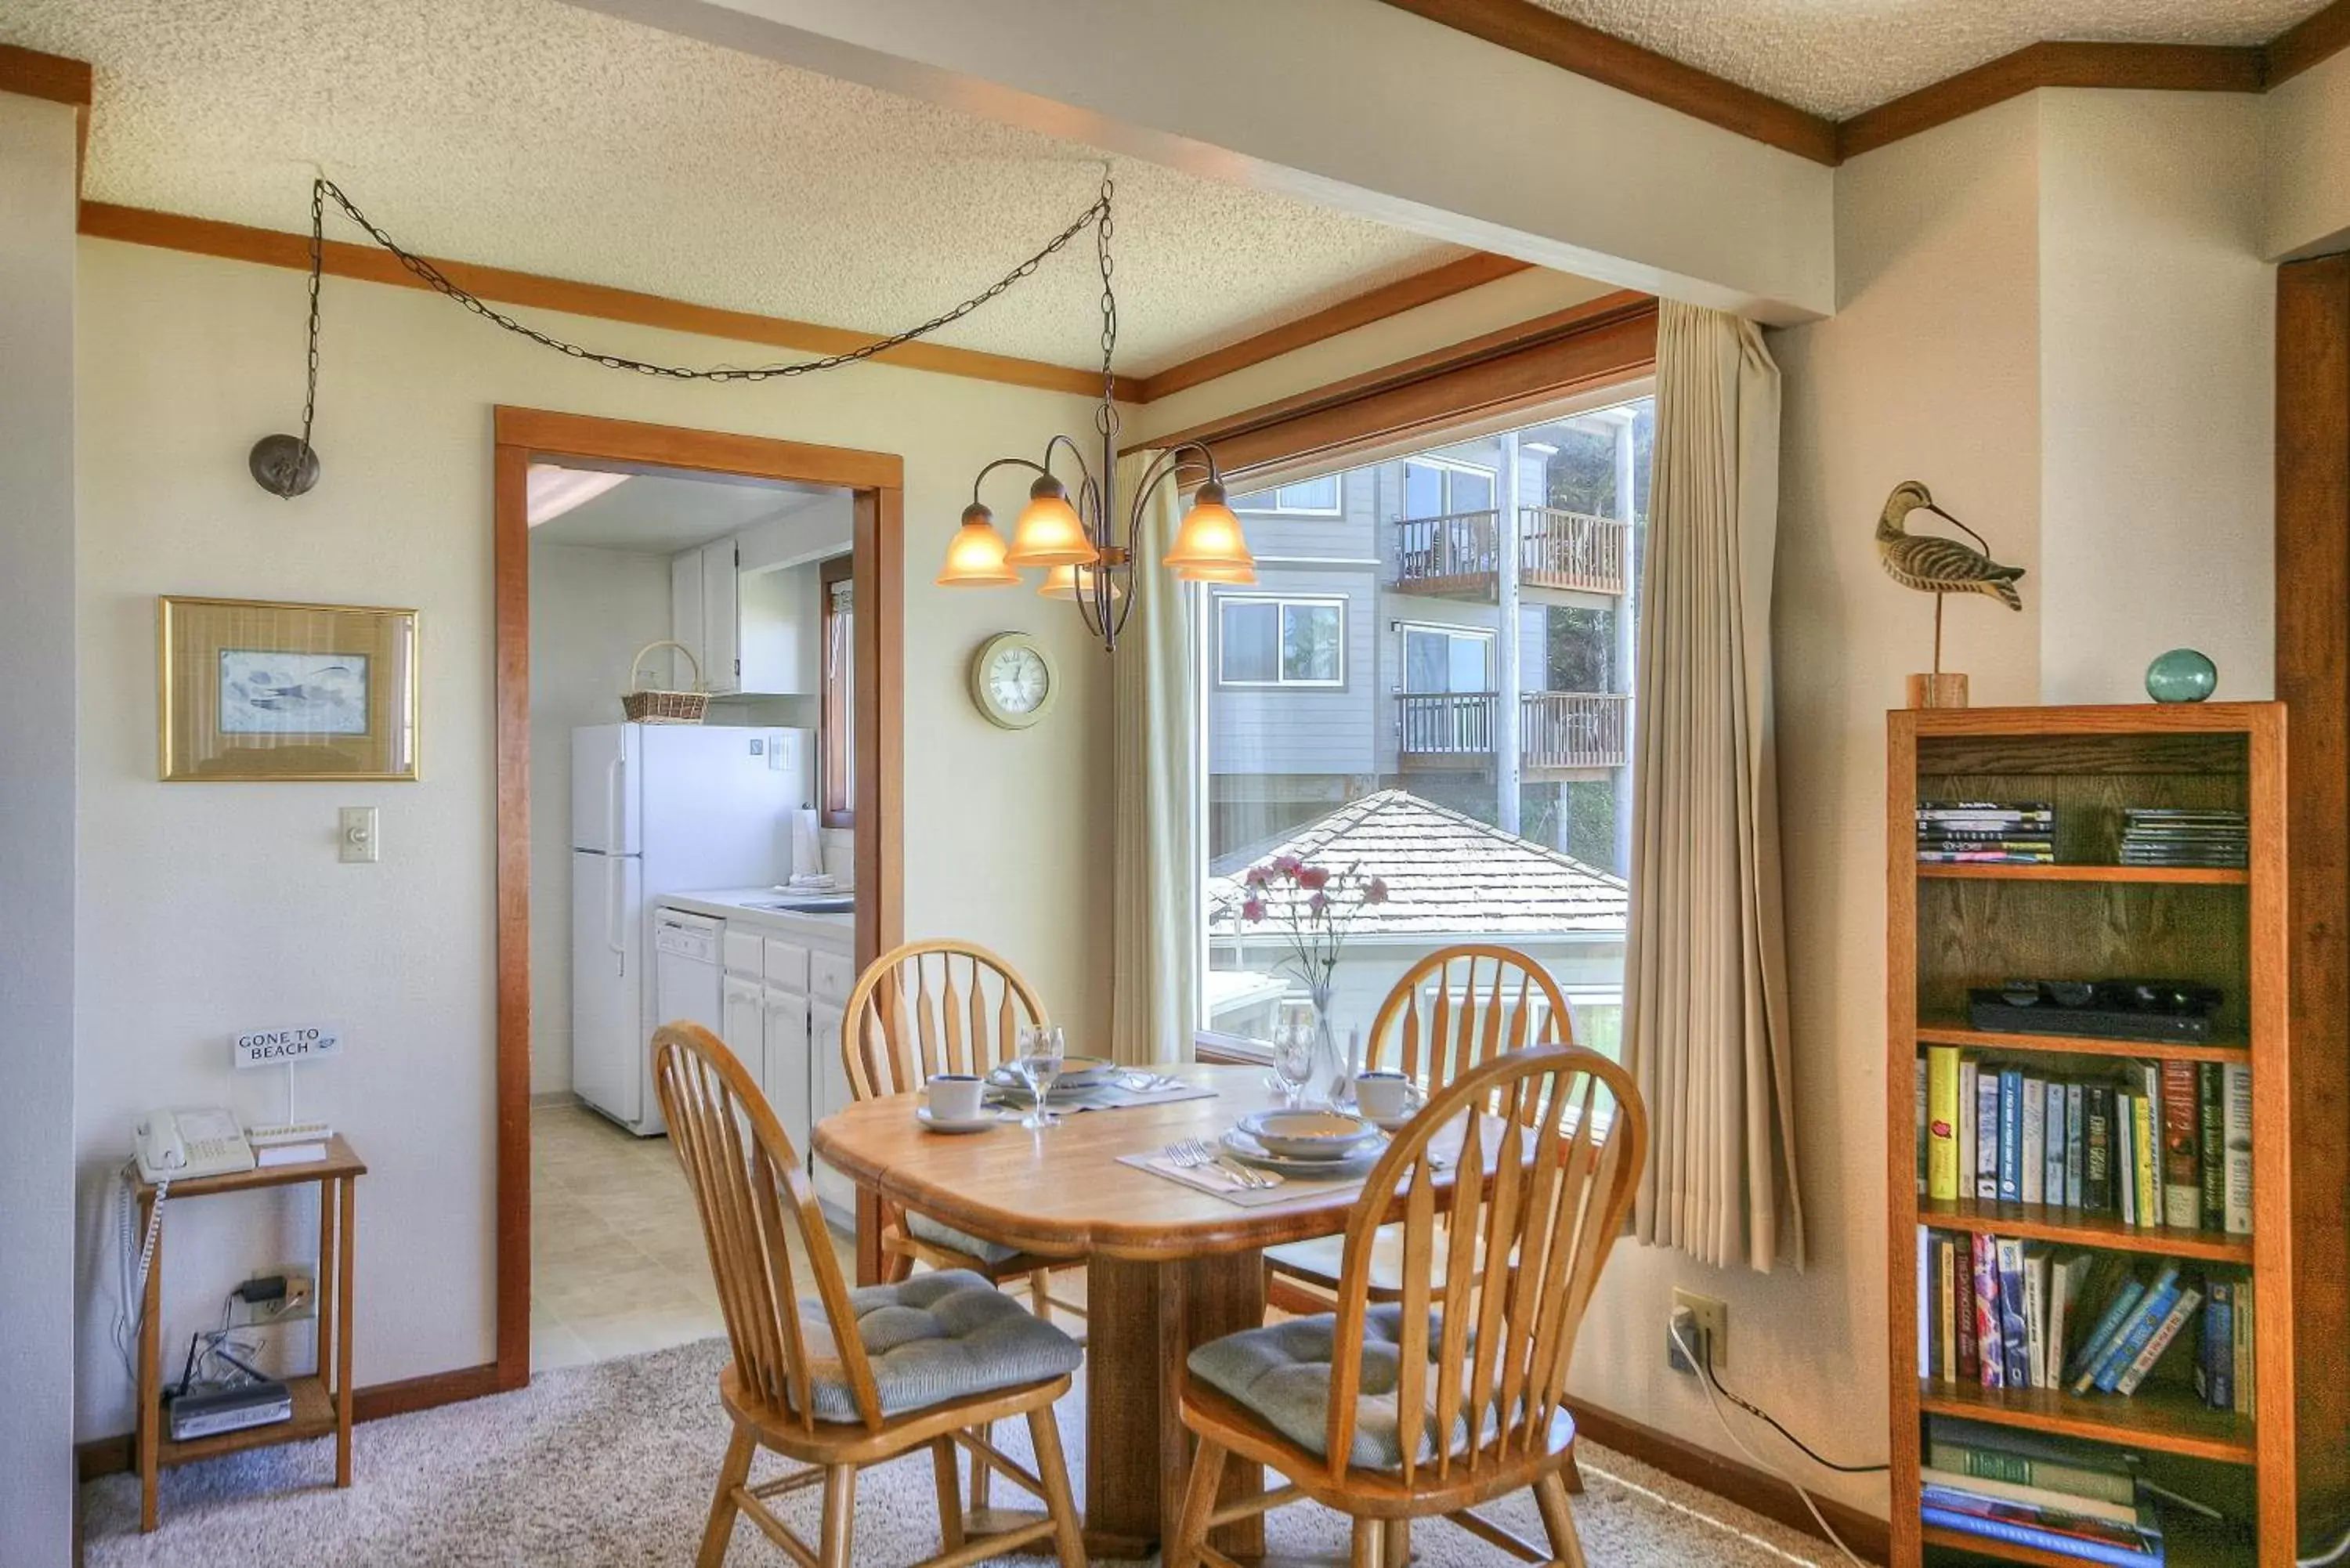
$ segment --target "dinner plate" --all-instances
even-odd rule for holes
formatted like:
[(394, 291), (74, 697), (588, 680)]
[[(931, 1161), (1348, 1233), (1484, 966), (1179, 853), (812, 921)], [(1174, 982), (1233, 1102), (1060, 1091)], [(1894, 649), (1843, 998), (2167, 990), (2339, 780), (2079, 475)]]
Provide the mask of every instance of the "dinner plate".
[(1252, 1137), (1268, 1152), (1285, 1158), (1329, 1162), (1353, 1158), (1367, 1145), (1377, 1147), (1379, 1134), (1366, 1119), (1349, 1113), (1327, 1110), (1277, 1109), (1253, 1114), (1241, 1119), (1237, 1129)]
[(1350, 1179), (1367, 1174), (1388, 1147), (1386, 1137), (1376, 1139), (1359, 1152), (1341, 1159), (1289, 1158), (1270, 1152), (1249, 1135), (1236, 1128), (1224, 1133), (1222, 1142), (1223, 1151), (1241, 1162), (1291, 1177), (1311, 1179)]
[(965, 1120), (949, 1120), (936, 1116), (927, 1105), (916, 1108), (915, 1118), (930, 1131), (941, 1134), (962, 1134), (977, 1132), (1001, 1124), (1000, 1120), (993, 1112), (983, 1112), (980, 1116)]
[[(1056, 1096), (1064, 1090), (1076, 1090), (1096, 1087), (1114, 1080), (1118, 1064), (1105, 1058), (1072, 1054), (1065, 1057), (1063, 1068), (1055, 1079), (1052, 1093)], [(1027, 1086), (1010, 1065), (1000, 1065), (987, 1075), (987, 1081), (992, 1086), (1017, 1090), (1024, 1094)]]

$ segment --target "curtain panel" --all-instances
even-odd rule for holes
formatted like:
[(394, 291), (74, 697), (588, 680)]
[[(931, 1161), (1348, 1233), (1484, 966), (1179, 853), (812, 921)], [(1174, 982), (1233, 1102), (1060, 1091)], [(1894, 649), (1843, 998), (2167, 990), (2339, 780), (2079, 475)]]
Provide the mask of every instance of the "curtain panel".
[(1656, 433), (1638, 649), (1633, 855), (1623, 1051), (1650, 1112), (1652, 1146), (1635, 1208), (1636, 1235), (1718, 1265), (1771, 1270), (1782, 1255), (1804, 1264), (1788, 1029), (1769, 634), (1778, 489), (1779, 375), (1756, 326), (1728, 315), (1665, 300), (1659, 317)]
[[(1191, 597), (1187, 586), (1161, 564), (1180, 522), (1178, 485), (1161, 485), (1144, 517), (1136, 540), (1135, 604), (1113, 661), (1113, 781), (1115, 830), (1111, 994), (1113, 1054), (1128, 1064), (1191, 1059), (1199, 980), (1198, 739), (1194, 719)], [(1118, 459), (1115, 493), (1130, 498), (1158, 451), (1138, 451)]]

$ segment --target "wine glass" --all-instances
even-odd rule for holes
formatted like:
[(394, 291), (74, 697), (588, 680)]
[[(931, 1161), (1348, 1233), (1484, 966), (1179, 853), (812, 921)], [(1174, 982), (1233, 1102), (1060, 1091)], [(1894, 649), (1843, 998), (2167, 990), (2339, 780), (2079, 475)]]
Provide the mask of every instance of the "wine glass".
[(1034, 1105), (1019, 1125), (1033, 1129), (1057, 1125), (1060, 1118), (1049, 1110), (1046, 1100), (1061, 1071), (1065, 1057), (1064, 1031), (1059, 1025), (1028, 1025), (1019, 1029), (1014, 1068), (1034, 1096)]
[(1292, 1109), (1299, 1106), (1314, 1073), (1316, 1031), (1310, 1004), (1292, 1002), (1283, 1003), (1272, 1037), (1274, 1070), (1283, 1085), (1287, 1104)]

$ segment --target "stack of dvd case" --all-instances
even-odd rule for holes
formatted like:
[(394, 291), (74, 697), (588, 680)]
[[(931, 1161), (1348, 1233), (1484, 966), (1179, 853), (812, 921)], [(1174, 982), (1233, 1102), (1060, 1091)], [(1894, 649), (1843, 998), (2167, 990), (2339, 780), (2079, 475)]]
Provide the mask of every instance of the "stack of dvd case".
[(2245, 812), (2227, 809), (2128, 808), (2124, 812), (2125, 828), (2121, 848), (2121, 864), (2137, 866), (2227, 867), (2242, 868), (2248, 865), (2249, 826)]
[(1926, 802), (1917, 808), (1917, 859), (1925, 864), (2049, 864), (2054, 862), (2053, 806), (2047, 803)]

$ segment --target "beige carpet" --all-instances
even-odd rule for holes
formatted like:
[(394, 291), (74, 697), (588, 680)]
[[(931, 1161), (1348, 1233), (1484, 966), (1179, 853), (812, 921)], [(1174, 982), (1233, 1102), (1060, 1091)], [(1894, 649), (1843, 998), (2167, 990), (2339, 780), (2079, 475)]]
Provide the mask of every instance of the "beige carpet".
[[(161, 1529), (138, 1534), (136, 1480), (120, 1475), (91, 1483), (84, 1491), (87, 1562), (94, 1568), (149, 1563), (173, 1568), (329, 1567), (388, 1564), (547, 1564), (573, 1568), (691, 1563), (726, 1435), (713, 1391), (726, 1347), (711, 1340), (636, 1357), (553, 1371), (515, 1393), (358, 1427), (353, 1489), (333, 1490), (331, 1449), (325, 1440), (258, 1451), (169, 1471), (163, 1484)], [(1587, 1447), (1581, 1462), (1589, 1490), (1575, 1507), (1592, 1568), (1771, 1568), (1826, 1562), (1821, 1544), (1606, 1450)], [(925, 1456), (867, 1472), (859, 1485), (855, 1560), (878, 1565), (910, 1563), (938, 1550), (931, 1471)], [(1309, 1505), (1274, 1513), (1270, 1545), (1282, 1552), (1345, 1553), (1345, 1521)], [(1440, 1521), (1415, 1531), (1416, 1559), (1429, 1568), (1460, 1568), (1513, 1561)], [(784, 1564), (785, 1558), (747, 1523), (737, 1525), (732, 1564)], [(1081, 1502), (1084, 1486), (1078, 1395), (1062, 1404), (1063, 1428)], [(1530, 1499), (1497, 1511), (1526, 1537), (1541, 1539)], [(797, 1494), (794, 1524), (814, 1536), (816, 1499)], [(1026, 1459), (1025, 1434), (1013, 1422), (997, 1429), (1010, 1451)]]

